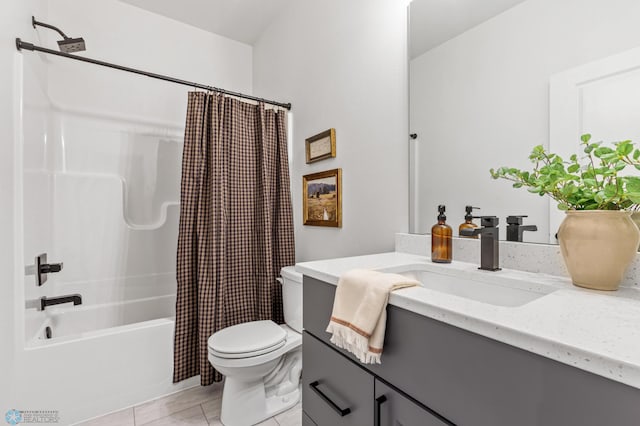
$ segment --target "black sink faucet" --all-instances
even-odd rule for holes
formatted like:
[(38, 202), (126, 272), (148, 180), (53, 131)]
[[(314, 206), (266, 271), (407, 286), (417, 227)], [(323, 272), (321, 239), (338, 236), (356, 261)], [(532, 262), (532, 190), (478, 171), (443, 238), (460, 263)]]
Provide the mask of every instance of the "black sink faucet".
[(51, 298), (43, 297), (40, 300), (40, 310), (45, 310), (47, 306), (57, 305), (60, 304), (73, 302), (74, 305), (82, 304), (82, 296), (79, 294), (72, 294), (74, 295), (69, 295)]
[(537, 231), (537, 225), (522, 225), (524, 218), (529, 217), (525, 215), (518, 215), (516, 216), (507, 216), (507, 241), (519, 242), (523, 242), (523, 232), (528, 231)]
[(481, 227), (464, 229), (460, 231), (460, 236), (474, 236), (481, 235), (481, 265), (479, 269), (491, 271), (497, 271), (501, 269), (499, 266), (499, 231), (498, 227), (499, 219), (495, 216), (481, 216), (473, 218), (480, 218), (481, 222)]

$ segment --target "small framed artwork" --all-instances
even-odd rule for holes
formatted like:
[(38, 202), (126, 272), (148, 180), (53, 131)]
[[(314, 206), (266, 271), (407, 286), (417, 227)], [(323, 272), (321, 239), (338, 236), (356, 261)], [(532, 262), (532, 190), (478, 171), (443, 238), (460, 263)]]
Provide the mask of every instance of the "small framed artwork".
[(332, 128), (314, 136), (306, 139), (306, 162), (307, 164), (328, 158), (336, 157), (336, 140), (335, 129)]
[(342, 200), (341, 189), (341, 169), (335, 169), (303, 176), (303, 224), (316, 226), (341, 227), (341, 204)]

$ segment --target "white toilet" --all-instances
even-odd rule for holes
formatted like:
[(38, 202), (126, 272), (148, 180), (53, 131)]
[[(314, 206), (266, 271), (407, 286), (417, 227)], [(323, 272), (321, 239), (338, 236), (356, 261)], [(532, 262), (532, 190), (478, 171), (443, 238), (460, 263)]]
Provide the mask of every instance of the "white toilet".
[(225, 376), (221, 412), (221, 422), (226, 426), (247, 426), (259, 423), (295, 405), (301, 399), (300, 378), (302, 367), (302, 275), (296, 272), (293, 267), (286, 267), (281, 269), (281, 277), (284, 311), (285, 325), (279, 325), (272, 321), (256, 321), (235, 325), (216, 332), (208, 339), (208, 358), (213, 367)]

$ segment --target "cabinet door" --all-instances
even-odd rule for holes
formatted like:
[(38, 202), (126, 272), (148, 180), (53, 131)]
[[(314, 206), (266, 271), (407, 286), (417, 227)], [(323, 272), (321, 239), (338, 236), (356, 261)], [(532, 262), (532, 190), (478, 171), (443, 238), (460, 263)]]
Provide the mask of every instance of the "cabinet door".
[(373, 424), (374, 379), (372, 375), (349, 360), (323, 342), (304, 332), (303, 337), (303, 351), (304, 367), (302, 376), (303, 390), (303, 410), (317, 426), (365, 426)]
[(309, 416), (305, 413), (303, 411), (302, 416), (302, 426), (317, 426), (315, 422), (313, 422)]
[(453, 424), (434, 414), (395, 390), (376, 379), (375, 382), (375, 403), (374, 426), (444, 426)]

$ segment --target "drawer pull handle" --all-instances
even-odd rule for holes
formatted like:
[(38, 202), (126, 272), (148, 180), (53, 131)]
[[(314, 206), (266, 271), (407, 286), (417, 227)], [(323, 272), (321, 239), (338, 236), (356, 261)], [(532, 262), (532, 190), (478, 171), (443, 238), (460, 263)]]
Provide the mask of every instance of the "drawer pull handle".
[(381, 405), (385, 402), (387, 401), (387, 397), (384, 395), (381, 396), (375, 399), (375, 409), (374, 416), (375, 414), (374, 422), (375, 426), (380, 426), (381, 424)]
[(314, 392), (322, 399), (327, 403), (342, 417), (346, 416), (351, 412), (350, 408), (341, 408), (321, 391), (318, 389), (319, 381), (315, 381), (309, 384), (309, 385)]

